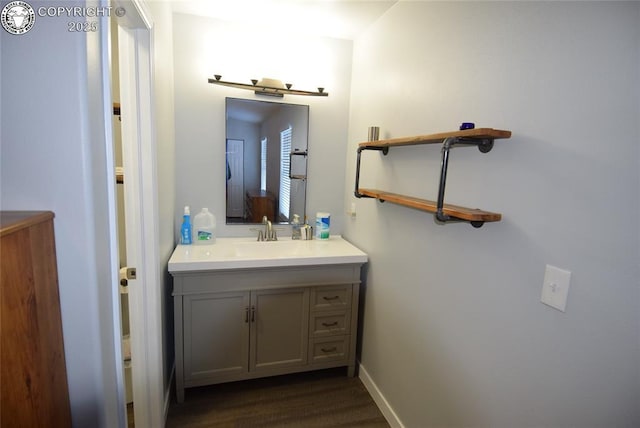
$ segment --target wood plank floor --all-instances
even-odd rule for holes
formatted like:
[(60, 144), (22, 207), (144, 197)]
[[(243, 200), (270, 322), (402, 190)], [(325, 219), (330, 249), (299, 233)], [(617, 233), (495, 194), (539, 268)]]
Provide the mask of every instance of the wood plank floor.
[(390, 427), (361, 382), (358, 377), (348, 378), (345, 369), (332, 369), (321, 371), (289, 375), (187, 389), (184, 404), (171, 403), (166, 428), (179, 427), (192, 428), (211, 427), (303, 427), (307, 428), (340, 427)]

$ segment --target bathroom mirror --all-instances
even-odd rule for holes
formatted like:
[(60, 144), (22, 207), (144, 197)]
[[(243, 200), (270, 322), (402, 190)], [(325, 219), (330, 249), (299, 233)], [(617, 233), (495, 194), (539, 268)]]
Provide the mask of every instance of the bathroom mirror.
[(308, 134), (309, 106), (257, 100), (226, 98), (226, 224), (246, 224), (261, 223), (264, 216), (274, 223), (289, 223), (295, 214), (299, 214), (302, 220), (305, 215), (306, 183), (308, 148)]

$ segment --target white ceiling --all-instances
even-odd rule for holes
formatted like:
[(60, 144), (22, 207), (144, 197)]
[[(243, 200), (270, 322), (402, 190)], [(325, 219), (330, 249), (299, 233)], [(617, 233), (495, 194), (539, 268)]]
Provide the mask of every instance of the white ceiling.
[(269, 22), (303, 34), (346, 39), (353, 39), (399, 0), (174, 0), (172, 3), (174, 12), (212, 17), (226, 21), (250, 23), (262, 23)]

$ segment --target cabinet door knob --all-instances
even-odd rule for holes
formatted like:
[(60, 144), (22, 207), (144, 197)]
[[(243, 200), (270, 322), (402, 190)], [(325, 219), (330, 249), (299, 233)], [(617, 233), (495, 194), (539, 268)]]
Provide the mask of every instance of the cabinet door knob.
[(245, 307), (245, 323), (248, 323), (249, 319), (249, 307)]
[(251, 322), (255, 322), (255, 308), (253, 305), (251, 308)]

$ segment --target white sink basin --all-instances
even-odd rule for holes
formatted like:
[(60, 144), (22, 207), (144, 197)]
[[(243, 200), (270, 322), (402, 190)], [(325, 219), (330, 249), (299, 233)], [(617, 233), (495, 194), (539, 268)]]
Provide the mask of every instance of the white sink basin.
[(206, 271), (228, 269), (238, 269), (285, 266), (320, 265), (354, 263), (366, 263), (367, 255), (344, 239), (339, 236), (331, 236), (330, 240), (317, 240), (303, 241), (284, 239), (268, 242), (259, 242), (252, 238), (218, 238), (215, 244), (203, 246), (192, 245), (188, 246), (181, 245), (177, 246), (169, 261), (169, 272)]
[(258, 257), (262, 258), (267, 257), (279, 258), (296, 256), (304, 254), (310, 254), (313, 250), (313, 241), (285, 240), (277, 241), (263, 241), (239, 242), (235, 243), (235, 254), (239, 257), (249, 257), (253, 258)]

